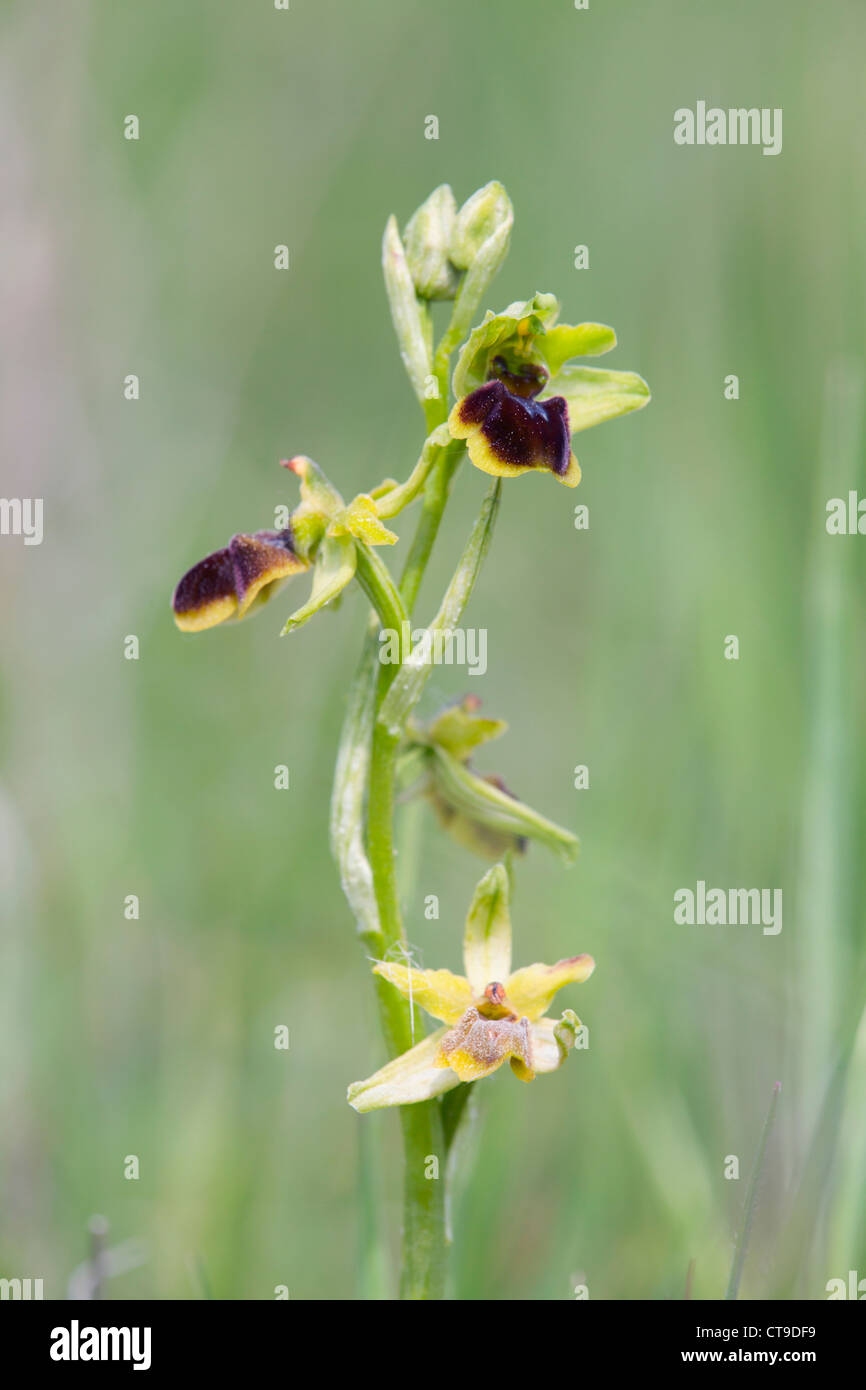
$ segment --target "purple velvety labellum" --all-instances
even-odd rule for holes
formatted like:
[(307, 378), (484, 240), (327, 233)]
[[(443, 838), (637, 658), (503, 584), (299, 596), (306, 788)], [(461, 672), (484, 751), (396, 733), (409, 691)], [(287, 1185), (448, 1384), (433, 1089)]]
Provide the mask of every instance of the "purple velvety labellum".
[(173, 606), (177, 623), (183, 630), (196, 631), (213, 626), (233, 616), (243, 617), (257, 599), (261, 602), (270, 592), (270, 586), (308, 567), (295, 553), (291, 528), (280, 531), (261, 531), (251, 535), (239, 534), (234, 536), (227, 547), (208, 556), (192, 568), (180, 581), (174, 595)]
[(462, 401), (459, 408), (460, 418), (465, 425), (478, 425), (491, 452), (505, 464), (520, 467), (544, 467), (561, 477), (568, 471), (570, 457), (570, 439), (567, 405), (563, 397), (553, 397), (542, 402), (512, 394), (501, 380), (493, 380), (474, 391)]
[(173, 610), (178, 614), (201, 612), (215, 603), (236, 601), (235, 578), (228, 547), (209, 555), (190, 569), (178, 583), (173, 599)]
[(280, 531), (270, 530), (260, 530), (253, 533), (253, 540), (280, 547), (294, 555), (296, 553), (292, 528), (290, 526)]
[(234, 572), (236, 593), (241, 604), (252, 586), (264, 578), (277, 578), (287, 573), (287, 567), (295, 557), (291, 544), (285, 544), (282, 538), (286, 533), (266, 532), (249, 536), (241, 534), (233, 537), (228, 546)]

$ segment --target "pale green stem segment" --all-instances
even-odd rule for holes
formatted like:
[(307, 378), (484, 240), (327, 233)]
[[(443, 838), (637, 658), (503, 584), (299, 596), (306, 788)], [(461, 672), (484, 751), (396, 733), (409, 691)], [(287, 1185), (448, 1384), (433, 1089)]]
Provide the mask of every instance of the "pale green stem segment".
[[(412, 1300), (442, 1298), (444, 1290), (446, 1250), (445, 1227), (445, 1171), (446, 1149), (442, 1126), (441, 1108), (436, 1100), (400, 1108), (406, 1161), (403, 1246), (404, 1256), (401, 1297)], [(393, 828), (396, 754), (402, 736), (402, 725), (396, 728), (383, 716), (389, 700), (407, 672), (408, 663), (397, 669), (382, 666), (379, 679), (380, 691), (386, 691), (374, 730), (367, 818), (369, 855), (385, 952), (406, 952), (407, 946), (400, 913)], [(490, 490), (435, 622), (453, 626), (461, 617), (487, 549), (499, 502), (499, 480)], [(384, 1025), (392, 1054), (407, 1050), (413, 1043), (408, 1004), (383, 980), (377, 980)], [(423, 686), (423, 678), (400, 703), (408, 715)], [(441, 1175), (438, 1179), (427, 1176), (431, 1158), (439, 1162)]]
[(402, 623), (408, 620), (408, 614), (402, 598), (394, 583), (386, 566), (374, 549), (360, 541), (356, 541), (357, 561), (357, 577), (365, 592), (375, 608), (384, 629), (400, 633)]
[(750, 1235), (753, 1222), (761, 1174), (768, 1141), (773, 1125), (779, 1096), (781, 1089), (781, 1083), (775, 1082), (769, 1108), (762, 1132), (756, 1157), (749, 1180), (740, 1227), (738, 1232), (728, 1286), (725, 1296), (725, 1300), (736, 1300), (742, 1275)]
[(447, 425), (439, 425), (427, 438), (418, 461), (408, 479), (403, 483), (393, 488), (377, 499), (376, 509), (380, 518), (385, 519), (398, 515), (420, 492), (425, 485), (433, 466), (438, 459), (442, 448), (450, 443), (450, 436)]
[(453, 352), (469, 334), (482, 299), (489, 285), (501, 267), (508, 251), (511, 229), (511, 220), (506, 220), (487, 241), (482, 254), (478, 255), (462, 279), (455, 301), (449, 326), (437, 349), (434, 360), (434, 370), (437, 376), (443, 371), (447, 374), (449, 358)]

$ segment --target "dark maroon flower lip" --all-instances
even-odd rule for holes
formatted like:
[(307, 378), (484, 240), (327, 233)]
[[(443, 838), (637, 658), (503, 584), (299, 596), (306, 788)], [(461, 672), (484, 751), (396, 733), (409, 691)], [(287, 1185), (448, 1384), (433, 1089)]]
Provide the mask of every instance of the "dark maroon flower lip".
[(177, 584), (172, 603), (176, 623), (183, 631), (199, 631), (216, 625), (232, 617), (241, 618), (247, 614), (257, 599), (264, 600), (271, 585), (309, 567), (295, 552), (291, 527), (281, 531), (263, 530), (250, 535), (236, 534), (227, 546), (207, 556), (188, 571)]
[[(569, 485), (575, 485), (579, 478), (579, 468), (571, 451), (568, 412), (565, 398), (557, 396), (539, 402), (530, 395), (515, 395), (500, 378), (488, 382), (458, 402), (448, 423), (453, 436), (466, 439), (471, 461), (484, 471), (497, 476), (512, 476), (530, 470), (547, 470)], [(531, 392), (542, 389), (543, 383), (534, 378), (523, 383)]]

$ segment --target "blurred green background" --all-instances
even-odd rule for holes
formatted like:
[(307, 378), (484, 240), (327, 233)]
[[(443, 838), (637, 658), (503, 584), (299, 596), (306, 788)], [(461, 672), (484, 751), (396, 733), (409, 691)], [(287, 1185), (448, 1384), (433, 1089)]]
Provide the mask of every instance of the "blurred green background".
[[(517, 963), (591, 951), (594, 979), (558, 997), (590, 1026), (591, 1050), (531, 1088), (501, 1073), (482, 1087), (483, 1117), (455, 1200), (454, 1297), (566, 1299), (585, 1280), (592, 1298), (682, 1298), (691, 1259), (696, 1299), (722, 1295), (746, 1182), (774, 1081), (784, 1084), (742, 1288), (746, 1296), (824, 1295), (826, 1280), (866, 1269), (862, 1176), (866, 1162), (863, 891), (863, 539), (826, 536), (825, 501), (863, 485), (861, 418), (864, 345), (863, 5), (792, 0), (599, 4), (292, 0), (288, 14), (264, 0), (6, 2), (1, 19), (4, 130), (2, 493), (45, 498), (45, 543), (2, 539), (2, 959), (0, 963), (0, 1276), (44, 1277), (47, 1297), (62, 1297), (96, 1211), (111, 1221), (111, 1241), (145, 1240), (147, 1261), (110, 1283), (109, 1297), (222, 1298), (355, 1298), (359, 1288), (358, 1162), (361, 1131), (395, 1244), (399, 1213), (398, 1125), (393, 1113), (359, 1119), (344, 1102), (345, 1086), (382, 1062), (369, 978), (326, 846), (334, 748), (366, 610), (358, 594), (287, 641), (278, 632), (304, 581), (250, 623), (190, 638), (174, 631), (167, 600), (181, 572), (236, 531), (271, 525), (274, 506), (296, 496), (278, 458), (311, 453), (347, 496), (413, 464), (424, 429), (395, 350), (379, 269), (379, 238), (390, 211), (403, 223), (435, 184), (450, 181), (460, 202), (491, 177), (505, 182), (517, 211), (511, 252), (488, 307), (544, 290), (561, 297), (564, 319), (612, 322), (620, 344), (604, 365), (640, 370), (654, 390), (649, 410), (577, 437), (584, 478), (577, 494), (531, 476), (506, 485), (494, 546), (465, 622), (489, 630), (487, 676), (437, 668), (424, 709), (472, 688), (511, 731), (481, 762), (583, 839), (580, 863), (567, 871), (537, 846), (519, 867), (514, 920)], [(458, 967), (462, 919), (483, 865), (444, 839), (425, 808), (417, 875), (406, 891), (407, 934), (427, 965)], [(784, 108), (784, 149), (675, 147), (673, 110), (696, 103)], [(783, 888), (784, 928), (675, 926), (672, 893), (700, 878), (715, 886)], [(464, 467), (418, 611), (428, 616), (461, 548), (487, 480)], [(273, 790), (276, 763), (290, 766), (290, 791)], [(275, 244), (290, 246), (290, 271), (273, 269)], [(126, 114), (140, 116), (140, 141), (122, 138)], [(590, 530), (573, 529), (575, 503), (589, 505)], [(142, 399), (124, 400), (123, 377), (135, 372)], [(590, 789), (573, 789), (574, 765), (589, 765)], [(723, 659), (725, 635), (739, 636), (740, 661)], [(279, 1023), (290, 1027), (290, 1052), (272, 1047)], [(723, 398), (727, 374), (740, 376), (740, 400)], [(139, 636), (140, 660), (124, 660), (126, 634)], [(590, 269), (573, 268), (575, 245), (589, 246)], [(140, 920), (123, 918), (129, 893), (140, 895)], [(740, 1157), (740, 1182), (723, 1178), (729, 1154)], [(439, 141), (423, 138), (426, 115), (439, 116)], [(422, 913), (429, 893), (440, 895), (439, 921)], [(129, 1154), (140, 1157), (139, 1181), (123, 1178)]]

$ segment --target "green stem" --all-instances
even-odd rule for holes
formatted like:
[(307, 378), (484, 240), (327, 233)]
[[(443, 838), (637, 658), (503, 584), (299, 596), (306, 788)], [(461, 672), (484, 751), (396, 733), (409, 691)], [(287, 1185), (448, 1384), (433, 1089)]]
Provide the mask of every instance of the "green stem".
[(449, 494), (452, 479), (463, 454), (463, 445), (461, 440), (443, 450), (426, 483), (421, 514), (401, 578), (399, 588), (408, 612), (412, 612), (438, 531)]
[[(404, 1151), (404, 1193), (400, 1298), (407, 1300), (439, 1300), (444, 1296), (446, 1267), (446, 1154), (439, 1101), (434, 1100), (401, 1107), (400, 1114)], [(371, 866), (384, 948), (384, 952), (408, 950), (400, 912), (393, 837), (395, 761), (399, 741), (378, 724), (373, 731), (367, 816), (369, 861)], [(449, 447), (442, 450), (426, 482), (422, 512), (399, 586), (406, 611), (411, 614), (446, 505), (451, 481), (463, 449)], [(376, 977), (381, 1022), (390, 1054), (395, 1056), (413, 1046), (409, 1004), (383, 979)], [(377, 701), (378, 708), (398, 667), (384, 666), (380, 668)], [(438, 1161), (439, 1177), (428, 1176), (432, 1157)]]
[(356, 541), (357, 563), (356, 575), (362, 587), (376, 610), (383, 628), (400, 633), (403, 622), (407, 620), (408, 615), (401, 596), (394, 584), (387, 568), (375, 550), (360, 541)]
[(377, 514), (382, 519), (392, 518), (400, 513), (418, 494), (422, 490), (442, 448), (449, 444), (450, 436), (446, 425), (439, 425), (426, 440), (418, 460), (408, 479), (402, 484), (395, 486), (377, 498)]

